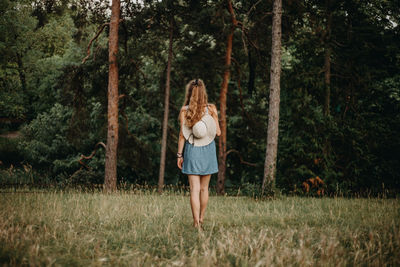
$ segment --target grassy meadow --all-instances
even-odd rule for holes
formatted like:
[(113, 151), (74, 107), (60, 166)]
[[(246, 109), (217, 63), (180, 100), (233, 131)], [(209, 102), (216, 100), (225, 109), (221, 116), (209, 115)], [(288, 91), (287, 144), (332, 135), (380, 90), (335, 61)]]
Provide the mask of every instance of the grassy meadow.
[(280, 197), (274, 200), (259, 201), (246, 197), (210, 197), (204, 224), (204, 231), (199, 231), (191, 226), (192, 222), (188, 192), (157, 194), (141, 192), (121, 192), (113, 194), (68, 192), (4, 193), (0, 194), (0, 264), (4, 266), (24, 265), (87, 266), (115, 265), (146, 266), (154, 265), (181, 266), (311, 266), (334, 266), (357, 265), (371, 266), (400, 265), (400, 199), (356, 198), (326, 198)]

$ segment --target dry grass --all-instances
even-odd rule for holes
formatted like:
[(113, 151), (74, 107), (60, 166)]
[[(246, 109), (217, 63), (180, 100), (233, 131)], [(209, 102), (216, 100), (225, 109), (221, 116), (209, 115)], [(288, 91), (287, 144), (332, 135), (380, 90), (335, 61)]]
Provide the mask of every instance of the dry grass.
[(209, 266), (283, 266), (292, 265), (306, 266), (310, 265), (323, 266), (366, 265), (374, 266), (391, 265), (400, 265), (400, 203), (398, 199), (366, 199), (282, 197), (276, 200), (258, 202), (250, 198), (240, 197), (210, 197), (205, 223), (205, 231), (199, 232), (191, 227), (191, 213), (187, 194), (166, 194), (162, 196), (148, 193), (118, 193), (111, 195), (83, 193), (0, 193), (0, 263), (7, 265), (96, 265), (125, 265), (140, 266), (144, 265)]

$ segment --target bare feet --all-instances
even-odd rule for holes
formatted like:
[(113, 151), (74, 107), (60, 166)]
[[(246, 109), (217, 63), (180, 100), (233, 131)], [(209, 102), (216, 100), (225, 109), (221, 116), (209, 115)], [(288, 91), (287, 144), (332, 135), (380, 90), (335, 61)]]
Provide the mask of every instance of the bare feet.
[(203, 222), (198, 222), (200, 223), (193, 223), (193, 226), (199, 230), (200, 231), (204, 230), (203, 226), (200, 224)]

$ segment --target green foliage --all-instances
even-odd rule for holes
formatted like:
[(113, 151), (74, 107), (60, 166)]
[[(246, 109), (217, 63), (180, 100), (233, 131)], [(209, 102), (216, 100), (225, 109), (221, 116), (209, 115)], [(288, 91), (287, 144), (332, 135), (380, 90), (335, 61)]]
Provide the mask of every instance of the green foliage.
[(63, 55), (69, 42), (72, 41), (72, 37), (76, 32), (77, 30), (71, 17), (67, 11), (63, 16), (54, 16), (50, 17), (48, 22), (42, 27), (35, 31), (36, 41), (33, 47), (37, 53), (42, 53), (41, 57), (50, 57), (56, 55)]
[[(286, 44), (291, 48), (293, 59), (292, 67), (283, 72), (279, 147), (277, 184), (287, 192), (300, 188), (302, 182), (311, 177), (320, 176), (330, 192), (339, 191), (345, 193), (365, 191), (379, 192), (384, 187), (399, 190), (398, 173), (399, 161), (392, 156), (399, 153), (399, 139), (394, 132), (398, 132), (398, 102), (394, 101), (398, 87), (398, 62), (392, 60), (399, 56), (392, 48), (393, 40), (397, 38), (393, 30), (393, 24), (388, 20), (375, 20), (370, 18), (372, 9), (377, 14), (389, 12), (389, 8), (372, 1), (369, 8), (361, 7), (353, 1), (348, 1), (342, 6), (337, 2), (332, 2), (328, 7), (326, 3), (311, 1), (305, 6), (303, 18), (293, 23), (300, 28), (293, 32)], [(323, 106), (325, 101), (324, 68), (324, 52), (327, 46), (331, 47), (333, 53), (331, 57), (331, 68), (330, 116), (323, 113)], [(331, 12), (333, 21), (330, 39), (325, 39), (327, 8)], [(294, 4), (289, 8), (289, 12), (300, 12)], [(374, 35), (366, 34), (372, 29), (380, 34)]]
[(102, 171), (98, 171), (91, 169), (87, 170), (85, 169), (81, 169), (71, 174), (73, 175), (68, 174), (64, 174), (60, 184), (63, 188), (74, 188), (74, 189), (78, 187), (83, 188), (91, 188), (96, 184), (102, 184), (104, 180), (104, 174)]
[(17, 3), (13, 1), (2, 0), (0, 4), (0, 55), (0, 117), (8, 117), (20, 119), (24, 119), (28, 110), (27, 106), (26, 83), (25, 77), (26, 75), (26, 69), (24, 65), (24, 58), (33, 43), (33, 31), (36, 26), (37, 22), (30, 14), (31, 10), (29, 5), (25, 3)]
[(21, 152), (18, 148), (18, 143), (20, 142), (20, 138), (9, 138), (2, 136), (0, 138), (0, 161), (3, 165), (18, 164), (22, 161), (23, 161), (23, 156)]
[(38, 172), (38, 171), (32, 168), (34, 167), (27, 163), (23, 163), (25, 164), (20, 164), (16, 166), (12, 164), (6, 169), (3, 164), (0, 169), (0, 186), (3, 188), (13, 188), (15, 191), (17, 187), (29, 189), (30, 188), (41, 187), (48, 188), (54, 184), (54, 179), (52, 179), (45, 173)]
[[(280, 121), (276, 185), (284, 192), (294, 192), (308, 178), (318, 176), (322, 178), (329, 192), (381, 191), (383, 187), (399, 190), (399, 102), (400, 96), (398, 15), (396, 1), (307, 1), (284, 2)], [(98, 141), (106, 142), (108, 65), (108, 26), (91, 45), (89, 59), (82, 65), (89, 41), (94, 37), (100, 26), (109, 21), (108, 1), (15, 1), (1, 0), (0, 5), (0, 118), (18, 123), (1, 123), (2, 134), (24, 125), (24, 140), (14, 152), (5, 144), (0, 152), (6, 158), (15, 158), (14, 166), (21, 161), (20, 155), (40, 173), (66, 184), (79, 183), (101, 183), (104, 172), (104, 151), (101, 147), (92, 159), (84, 161), (89, 168), (79, 171), (79, 155), (90, 155)], [(196, 76), (205, 80), (210, 102), (218, 106), (227, 37), (231, 21), (225, 2), (185, 1), (129, 1), (123, 4), (119, 35), (119, 90), (121, 96), (119, 110), (118, 180), (129, 183), (157, 183), (160, 153), (169, 25), (173, 22), (173, 58), (171, 78), (170, 110), (165, 180), (167, 184), (187, 184), (187, 179), (176, 167), (175, 157), (179, 130), (177, 118), (183, 101), (185, 83)], [(227, 102), (227, 150), (234, 149), (227, 157), (227, 187), (239, 188), (248, 194), (257, 193), (257, 185), (261, 186), (264, 166), (268, 110), (270, 49), (271, 1), (232, 1), (237, 19), (243, 23), (244, 34), (238, 27), (234, 32), (233, 55)], [(327, 48), (331, 49), (331, 82), (329, 115), (324, 113), (325, 91), (324, 55)], [(331, 35), (327, 36), (327, 13), (332, 15)]]
[[(18, 119), (22, 119), (24, 118), (27, 111), (25, 104), (23, 92), (19, 91), (9, 90), (11, 91), (3, 90), (1, 91), (0, 92), (0, 116), (3, 117), (10, 117)], [(7, 87), (11, 87), (9, 83)]]
[(66, 107), (56, 103), (49, 111), (41, 114), (22, 129), (24, 139), (20, 142), (19, 147), (24, 154), (25, 158), (29, 163), (42, 168), (50, 172), (50, 174), (56, 174), (64, 171), (73, 169), (77, 167), (77, 157), (73, 155), (74, 151), (72, 146), (66, 138), (66, 133), (68, 129), (69, 121), (71, 117), (72, 111), (69, 107)]

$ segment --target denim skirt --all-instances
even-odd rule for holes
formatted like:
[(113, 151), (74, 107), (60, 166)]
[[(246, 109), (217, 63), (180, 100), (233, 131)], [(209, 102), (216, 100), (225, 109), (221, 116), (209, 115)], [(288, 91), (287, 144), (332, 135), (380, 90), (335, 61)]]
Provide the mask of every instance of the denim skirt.
[(184, 159), (182, 169), (182, 174), (204, 175), (213, 174), (218, 172), (218, 165), (216, 151), (216, 145), (214, 140), (209, 144), (205, 146), (194, 146), (186, 140), (184, 150), (183, 157)]

